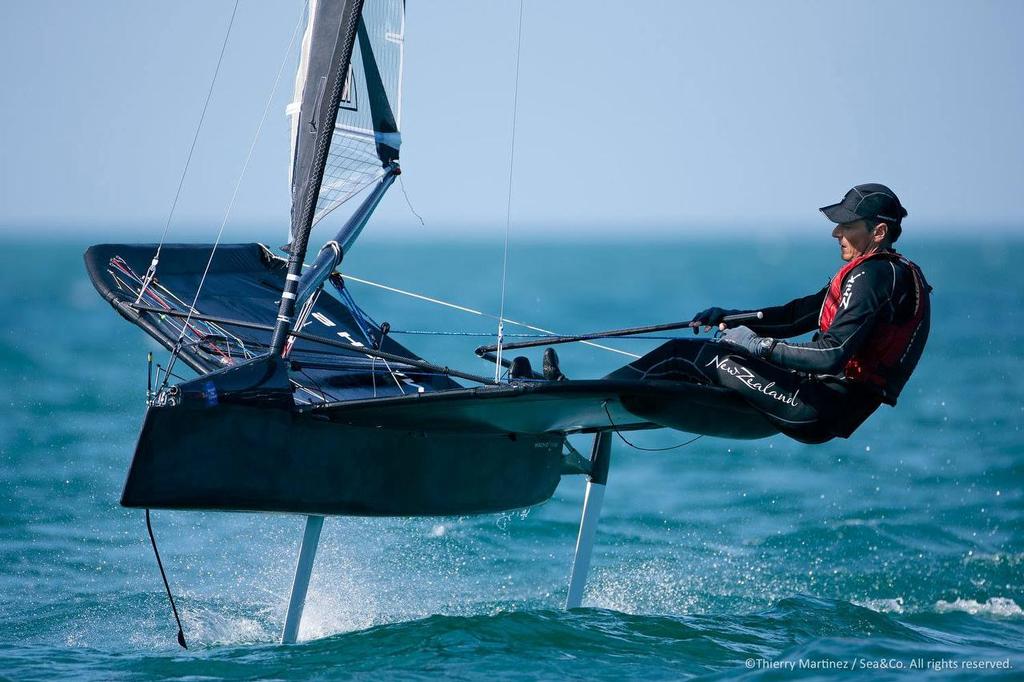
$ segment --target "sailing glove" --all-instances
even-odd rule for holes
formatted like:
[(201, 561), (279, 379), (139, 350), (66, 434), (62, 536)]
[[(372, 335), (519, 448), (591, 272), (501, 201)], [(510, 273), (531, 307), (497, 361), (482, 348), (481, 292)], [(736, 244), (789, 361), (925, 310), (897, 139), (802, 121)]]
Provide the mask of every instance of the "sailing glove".
[(725, 316), (741, 312), (737, 310), (725, 309), (718, 307), (712, 307), (696, 313), (690, 323), (695, 335), (699, 332), (700, 326), (712, 327), (720, 324)]
[(742, 325), (723, 332), (718, 341), (754, 357), (767, 359), (775, 345), (775, 339), (759, 336), (747, 327)]

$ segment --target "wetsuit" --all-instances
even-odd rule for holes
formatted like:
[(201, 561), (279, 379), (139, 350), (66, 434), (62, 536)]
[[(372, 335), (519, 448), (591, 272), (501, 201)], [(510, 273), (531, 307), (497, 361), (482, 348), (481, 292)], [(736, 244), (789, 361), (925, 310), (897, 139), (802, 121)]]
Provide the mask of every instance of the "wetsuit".
[[(614, 378), (688, 380), (733, 388), (774, 423), (784, 433), (802, 442), (821, 443), (837, 436), (847, 437), (883, 402), (893, 405), (920, 357), (929, 333), (929, 287), (917, 266), (891, 251), (851, 260), (822, 291), (763, 311), (763, 318), (747, 325), (757, 334), (771, 339), (762, 357), (752, 357), (714, 340), (674, 339), (613, 374)], [(808, 342), (780, 341), (815, 330), (815, 336)]]

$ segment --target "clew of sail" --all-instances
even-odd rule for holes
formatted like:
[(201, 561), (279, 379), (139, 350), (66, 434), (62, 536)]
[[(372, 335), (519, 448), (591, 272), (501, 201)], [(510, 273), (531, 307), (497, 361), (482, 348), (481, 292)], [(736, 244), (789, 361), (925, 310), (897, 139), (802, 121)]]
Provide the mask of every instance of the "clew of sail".
[[(399, 128), (404, 30), (404, 0), (365, 0), (357, 26), (355, 41), (347, 76), (336, 102), (338, 109), (313, 217), (314, 224), (357, 193), (383, 176), (387, 166), (398, 159), (401, 140)], [(309, 20), (303, 40), (294, 101), (286, 110), (291, 117), (293, 202), (302, 165), (303, 126), (308, 124), (309, 116), (302, 113), (303, 106), (321, 107), (321, 93), (307, 90), (317, 88), (314, 60), (317, 45), (315, 24), (320, 5), (331, 0), (310, 0)], [(291, 238), (295, 237), (296, 227), (293, 223)]]

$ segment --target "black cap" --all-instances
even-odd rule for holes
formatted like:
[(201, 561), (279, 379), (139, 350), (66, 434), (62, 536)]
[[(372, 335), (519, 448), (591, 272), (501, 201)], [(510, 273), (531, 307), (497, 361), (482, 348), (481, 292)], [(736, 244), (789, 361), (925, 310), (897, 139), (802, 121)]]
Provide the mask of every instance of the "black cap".
[(869, 183), (856, 186), (848, 191), (841, 202), (820, 208), (820, 211), (830, 220), (835, 223), (848, 223), (863, 219), (875, 219), (899, 226), (902, 219), (908, 215), (893, 191), (884, 185), (873, 183)]

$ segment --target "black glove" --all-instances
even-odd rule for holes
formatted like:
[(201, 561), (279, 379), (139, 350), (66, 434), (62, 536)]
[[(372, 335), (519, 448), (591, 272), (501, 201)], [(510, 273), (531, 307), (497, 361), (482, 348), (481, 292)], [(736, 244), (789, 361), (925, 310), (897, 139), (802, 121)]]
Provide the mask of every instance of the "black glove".
[(718, 307), (712, 307), (696, 313), (693, 318), (690, 324), (695, 334), (698, 334), (700, 326), (706, 326), (710, 327), (719, 325), (725, 316), (737, 313), (737, 310), (725, 309)]
[(745, 326), (741, 325), (735, 328), (726, 330), (719, 338), (718, 342), (742, 351), (751, 356), (759, 358), (767, 358), (776, 342), (772, 338), (759, 336)]

